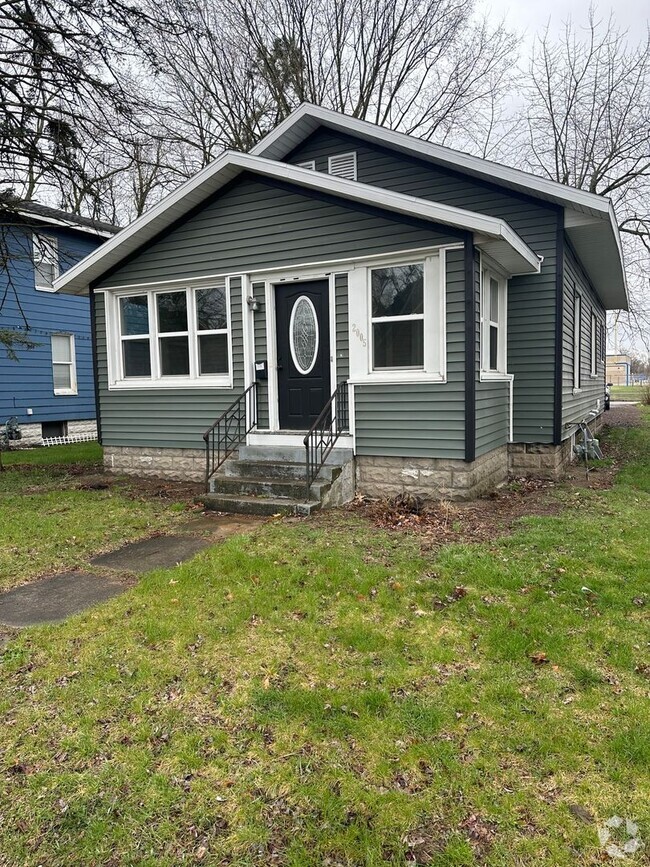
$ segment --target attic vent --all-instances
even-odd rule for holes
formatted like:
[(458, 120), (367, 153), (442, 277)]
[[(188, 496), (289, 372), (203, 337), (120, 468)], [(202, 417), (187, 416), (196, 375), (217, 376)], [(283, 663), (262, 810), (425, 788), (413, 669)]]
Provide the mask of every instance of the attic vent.
[(328, 173), (340, 177), (352, 180), (357, 180), (357, 169), (356, 152), (335, 155), (328, 158)]
[(315, 160), (312, 160), (303, 162), (297, 164), (297, 168), (298, 167), (311, 170), (315, 170), (316, 168), (315, 164)]

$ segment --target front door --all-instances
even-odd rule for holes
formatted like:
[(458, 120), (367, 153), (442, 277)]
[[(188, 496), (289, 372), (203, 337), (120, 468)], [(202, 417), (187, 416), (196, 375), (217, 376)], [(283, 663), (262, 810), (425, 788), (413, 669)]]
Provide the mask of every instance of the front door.
[(326, 279), (275, 286), (278, 379), (279, 417), (280, 428), (284, 430), (308, 430), (319, 415), (330, 397), (329, 283)]

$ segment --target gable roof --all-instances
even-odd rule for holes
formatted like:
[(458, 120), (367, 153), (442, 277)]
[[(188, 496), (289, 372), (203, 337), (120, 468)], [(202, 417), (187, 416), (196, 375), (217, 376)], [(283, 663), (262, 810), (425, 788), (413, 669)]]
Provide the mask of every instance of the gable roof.
[(29, 218), (35, 222), (40, 222), (68, 228), (101, 237), (111, 237), (119, 231), (119, 227), (106, 222), (100, 221), (47, 206), (31, 200), (15, 200), (7, 209), (9, 213)]
[(217, 159), (158, 203), (120, 232), (63, 274), (54, 283), (55, 289), (72, 294), (86, 294), (89, 285), (166, 229), (243, 172), (289, 182), (306, 189), (333, 195), (352, 202), (374, 206), (387, 211), (474, 233), (477, 244), (511, 274), (534, 273), (540, 270), (540, 259), (510, 226), (502, 219), (399, 193), (253, 155), (227, 151)]
[(610, 199), (542, 177), (464, 153), (308, 103), (303, 103), (273, 130), (251, 149), (251, 154), (281, 161), (310, 135), (322, 126), (417, 157), (485, 181), (561, 206), (565, 214), (565, 231), (602, 302), (609, 309), (627, 309), (627, 291), (621, 242), (615, 212)]

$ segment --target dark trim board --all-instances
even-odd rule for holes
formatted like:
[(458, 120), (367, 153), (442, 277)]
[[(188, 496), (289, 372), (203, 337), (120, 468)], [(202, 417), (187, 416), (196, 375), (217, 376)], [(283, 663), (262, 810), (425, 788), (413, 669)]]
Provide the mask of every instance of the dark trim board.
[(95, 403), (96, 407), (95, 412), (98, 442), (101, 446), (102, 441), (101, 422), (100, 395), (98, 368), (97, 335), (96, 328), (95, 298), (95, 294), (93, 289), (89, 287), (90, 328), (91, 336), (91, 344), (94, 374), (93, 378)]
[(465, 462), (474, 462), (476, 455), (476, 334), (476, 304), (474, 270), (475, 266), (474, 255), (474, 244), (472, 236), (466, 236), (464, 246), (465, 298), (465, 458)]
[(559, 446), (562, 442), (563, 404), (563, 355), (564, 333), (564, 251), (565, 247), (564, 228), (564, 216), (563, 211), (559, 211), (557, 215), (556, 233), (555, 304), (555, 333), (554, 388), (553, 431), (553, 444)]

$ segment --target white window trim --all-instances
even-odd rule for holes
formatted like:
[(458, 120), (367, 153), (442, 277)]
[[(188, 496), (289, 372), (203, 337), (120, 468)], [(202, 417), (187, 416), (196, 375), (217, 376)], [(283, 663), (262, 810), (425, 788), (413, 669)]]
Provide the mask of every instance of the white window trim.
[(35, 290), (44, 292), (53, 293), (57, 290), (50, 284), (38, 284), (38, 272), (37, 261), (48, 261), (47, 256), (37, 260), (37, 251), (43, 252), (48, 250), (51, 254), (51, 262), (54, 266), (54, 273), (53, 282), (59, 277), (60, 273), (59, 250), (57, 237), (40, 232), (33, 232), (32, 237), (32, 260), (34, 272), (34, 276)]
[(54, 395), (59, 396), (63, 396), (78, 395), (78, 390), (76, 362), (75, 338), (73, 334), (61, 333), (53, 333), (50, 337), (64, 337), (68, 338), (70, 347), (70, 362), (63, 362), (55, 361), (52, 352), (52, 371), (55, 365), (66, 365), (70, 367), (70, 378), (71, 388), (57, 388), (53, 386)]
[[(233, 385), (233, 363), (231, 309), (231, 277), (218, 280), (187, 283), (183, 286), (148, 287), (105, 291), (108, 347), (108, 366), (109, 390), (184, 388), (218, 388), (231, 389)], [(222, 281), (226, 294), (227, 329), (198, 331), (195, 300), (195, 294), (198, 289), (208, 289)], [(187, 313), (189, 330), (181, 332), (158, 332), (156, 295), (185, 290), (188, 298)], [(199, 375), (199, 335), (220, 334), (227, 334), (228, 373)], [(189, 363), (190, 373), (186, 375), (161, 376), (159, 339), (174, 336), (189, 336)], [(121, 335), (119, 298), (146, 295), (148, 300), (149, 332), (145, 335)], [(124, 377), (122, 341), (132, 339), (149, 338), (151, 377)]]
[[(484, 266), (481, 257), (480, 323), (480, 381), (509, 381), (511, 377), (507, 369), (507, 318), (508, 296), (508, 282), (505, 274), (493, 266)], [(490, 278), (495, 279), (499, 285), (499, 317), (497, 322), (489, 318), (490, 302)], [(498, 329), (497, 362), (497, 369), (493, 370), (489, 368), (490, 328), (494, 324)]]
[(591, 315), (590, 332), (590, 378), (597, 378), (598, 356), (597, 346), (598, 324), (598, 318), (592, 309)]
[[(349, 273), (348, 293), (349, 297), (349, 342), (350, 384), (403, 384), (423, 382), (446, 382), (446, 252), (444, 248), (429, 250), (425, 256), (390, 256), (367, 265), (353, 268)], [(420, 263), (424, 264), (424, 329), (424, 364), (422, 369), (402, 368), (373, 370), (372, 339), (372, 302), (371, 271), (378, 268)]]
[(582, 360), (581, 356), (582, 350), (582, 296), (574, 287), (573, 333), (573, 395), (579, 394), (582, 390)]
[[(347, 152), (328, 156), (328, 174), (344, 179), (356, 181), (358, 176), (357, 157), (356, 151), (350, 151), (352, 152)], [(345, 175), (336, 174), (332, 172), (332, 162), (335, 160), (342, 159), (345, 158), (352, 158), (353, 164), (353, 177), (349, 178)]]

